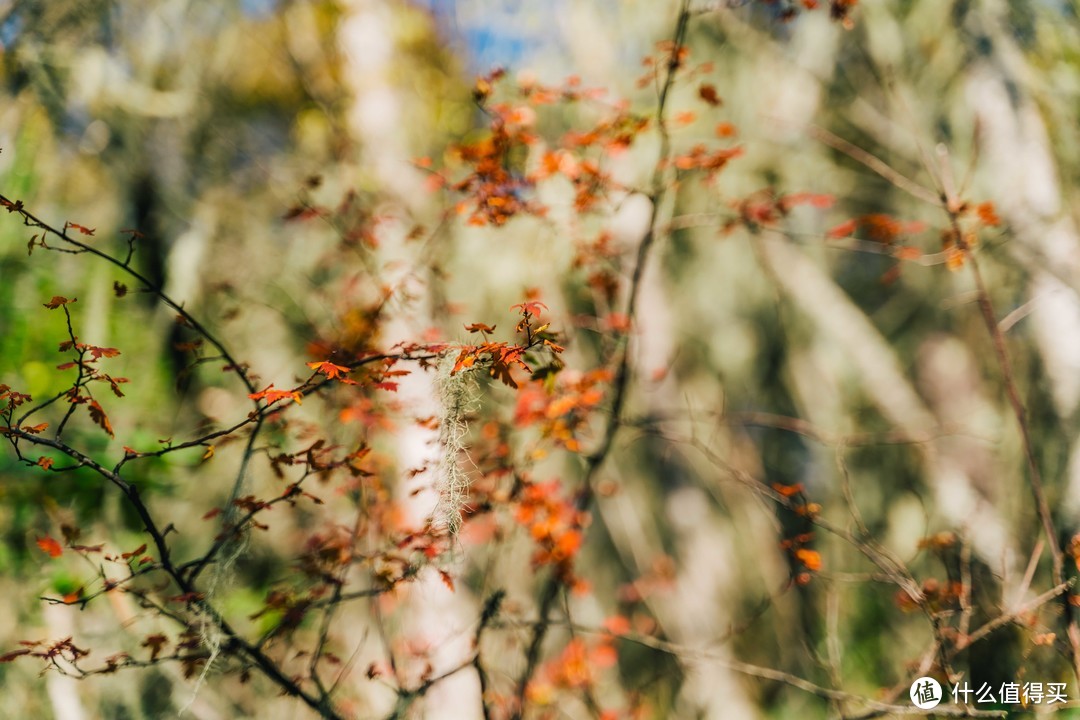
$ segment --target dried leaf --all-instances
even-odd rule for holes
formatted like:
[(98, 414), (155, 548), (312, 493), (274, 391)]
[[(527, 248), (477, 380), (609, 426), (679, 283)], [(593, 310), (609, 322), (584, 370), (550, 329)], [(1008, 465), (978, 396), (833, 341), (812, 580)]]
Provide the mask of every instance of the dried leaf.
[(110, 437), (115, 437), (109, 420), (106, 414), (100, 405), (96, 400), (90, 400), (87, 407), (92, 420), (104, 430)]
[(711, 84), (702, 84), (699, 88), (698, 93), (700, 98), (712, 107), (720, 107), (723, 103), (717, 92), (715, 86)]
[(76, 302), (77, 298), (68, 299), (62, 296), (53, 296), (51, 300), (43, 305), (49, 309), (54, 309), (70, 303)]

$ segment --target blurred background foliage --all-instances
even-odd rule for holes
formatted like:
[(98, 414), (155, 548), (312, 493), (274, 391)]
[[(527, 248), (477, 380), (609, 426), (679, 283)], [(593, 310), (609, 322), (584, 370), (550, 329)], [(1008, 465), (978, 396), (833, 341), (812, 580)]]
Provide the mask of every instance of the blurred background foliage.
[[(945, 216), (853, 158), (848, 142), (931, 190), (949, 173), (965, 199), (993, 202), (1004, 223), (981, 236), (977, 253), (1008, 342), (1063, 545), (1080, 527), (1080, 245), (1076, 224), (1080, 105), (1080, 42), (1075, 3), (992, 0), (865, 0), (849, 31), (816, 12), (778, 23), (776, 4), (700, 3), (689, 36), (692, 63), (711, 62), (721, 107), (702, 104), (694, 81), (676, 86), (671, 110), (697, 113), (672, 133), (675, 153), (715, 139), (717, 123), (730, 123), (744, 152), (711, 188), (685, 183), (666, 209), (672, 229), (656, 249), (643, 301), (632, 418), (609, 473), (620, 492), (601, 500), (583, 564), (597, 595), (584, 615), (614, 610), (660, 627), (666, 637), (871, 697), (905, 680), (930, 638), (923, 617), (904, 611), (854, 547), (818, 533), (824, 568), (807, 586), (790, 587), (791, 559), (775, 541), (810, 529), (804, 519), (775, 512), (728, 478), (732, 467), (770, 484), (801, 485), (832, 523), (853, 525), (841, 491), (845, 471), (863, 521), (877, 540), (908, 562), (918, 580), (956, 581), (961, 552), (972, 555), (977, 624), (1046, 588), (1047, 558), (1030, 589), (1021, 580), (1040, 531), (1024, 478), (1018, 434), (967, 272), (937, 262)], [(371, 343), (364, 313), (399, 263), (425, 260), (426, 308), (405, 319), (396, 341), (436, 327), (444, 337), (462, 339), (461, 322), (499, 322), (527, 288), (536, 288), (563, 325), (592, 309), (571, 266), (576, 244), (606, 229), (624, 249), (640, 238), (649, 211), (629, 195), (588, 217), (576, 217), (565, 186), (539, 190), (552, 213), (494, 229), (453, 224), (418, 251), (395, 225), (376, 243), (342, 241), (374, 216), (431, 224), (446, 196), (424, 192), (416, 157), (452, 160), (448, 144), (480, 136), (486, 120), (472, 102), (473, 76), (496, 64), (558, 84), (569, 74), (651, 113), (655, 89), (636, 85), (643, 56), (672, 32), (674, 4), (639, 0), (535, 3), (488, 0), (311, 2), (166, 0), (122, 2), (10, 2), (0, 10), (0, 189), (46, 220), (95, 227), (94, 243), (123, 254), (125, 228), (139, 229), (135, 266), (218, 330), (265, 381), (291, 377), (326, 344)], [(234, 416), (244, 395), (209, 363), (192, 372), (176, 345), (188, 339), (164, 309), (138, 295), (119, 296), (120, 273), (89, 258), (27, 251), (28, 234), (11, 216), (0, 230), (0, 381), (40, 397), (56, 391), (63, 318), (40, 307), (52, 294), (75, 296), (79, 338), (124, 352), (109, 368), (133, 379), (122, 402), (109, 402), (116, 442), (85, 426), (76, 437), (88, 451), (117, 454), (121, 443), (143, 448), (200, 423)], [(1, 647), (27, 637), (107, 637), (110, 620), (37, 604), (36, 595), (70, 592), (90, 569), (45, 562), (33, 539), (67, 521), (119, 545), (140, 543), (139, 525), (94, 475), (32, 473), (0, 453)], [(605, 701), (641, 700), (647, 717), (824, 718), (837, 708), (810, 694), (627, 644)], [(7, 664), (0, 667), (0, 716), (171, 718), (192, 696), (192, 684), (164, 669), (79, 685)], [(178, 526), (190, 526), (229, 489), (228, 448), (211, 465), (176, 455), (142, 464), (136, 482)], [(1066, 680), (1068, 666), (1022, 631), (997, 633), (964, 662), (972, 681)], [(777, 228), (719, 232), (744, 199), (765, 190), (833, 194), (831, 210), (797, 209)], [(877, 212), (928, 227), (895, 240), (919, 249), (927, 261), (898, 264), (874, 239), (830, 240), (825, 231), (843, 221)], [(227, 605), (242, 615), (257, 609), (291, 539), (286, 533), (243, 562)], [(203, 691), (189, 710), (199, 717), (296, 717), (297, 707), (241, 689)], [(658, 144), (651, 133), (613, 162), (614, 174), (630, 188), (646, 185)], [(596, 118), (587, 104), (556, 107), (542, 119), (546, 138)], [(463, 594), (480, 593), (484, 568), (514, 564), (467, 545)], [(347, 208), (329, 220), (285, 220), (304, 203)], [(570, 366), (588, 370), (598, 350), (586, 336), (570, 348)], [(955, 532), (957, 542), (920, 550), (920, 538)], [(719, 466), (695, 451), (691, 438), (723, 459)], [(585, 706), (567, 704), (561, 717), (585, 717)], [(1055, 612), (1046, 608), (1035, 625), (1055, 627)], [(512, 397), (491, 389), (491, 402), (511, 407)]]

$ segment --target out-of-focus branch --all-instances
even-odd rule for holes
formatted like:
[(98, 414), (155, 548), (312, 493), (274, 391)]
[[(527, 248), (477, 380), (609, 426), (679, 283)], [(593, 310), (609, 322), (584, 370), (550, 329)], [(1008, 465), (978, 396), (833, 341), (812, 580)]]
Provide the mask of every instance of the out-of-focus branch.
[[(682, 0), (663, 81), (659, 89), (655, 116), (660, 136), (660, 154), (652, 178), (650, 193), (651, 213), (647, 232), (638, 245), (634, 270), (631, 278), (625, 316), (632, 325), (636, 313), (641, 284), (650, 251), (662, 229), (660, 225), (661, 207), (670, 186), (667, 179), (669, 173), (670, 137), (666, 125), (667, 101), (677, 73), (682, 64), (682, 55), (691, 14), (689, 0)], [(582, 486), (575, 503), (577, 510), (584, 511), (591, 505), (594, 497), (593, 480), (610, 453), (616, 435), (621, 425), (621, 417), (628, 393), (631, 371), (630, 344), (628, 335), (623, 338), (611, 394), (611, 405), (606, 414), (607, 424), (598, 446), (586, 459), (586, 469)], [(548, 616), (553, 608), (562, 586), (562, 579), (553, 574), (545, 582), (540, 594), (539, 615), (526, 650), (525, 667), (517, 682), (516, 695), (517, 704), (512, 718), (519, 720), (523, 716), (527, 687), (538, 666), (543, 643), (549, 627)]]
[(130, 263), (131, 256), (130, 247), (127, 259), (122, 261), (88, 244), (71, 237), (66, 230), (59, 230), (54, 226), (44, 221), (26, 209), (21, 201), (13, 201), (0, 193), (0, 206), (21, 216), (26, 226), (39, 229), (76, 248), (75, 252), (87, 253), (99, 258), (118, 268), (135, 280), (142, 284), (144, 291), (152, 294), (181, 317), (185, 323), (214, 347), (241, 381), (251, 394), (257, 391), (248, 375), (244, 366), (238, 363), (223, 343), (179, 303), (174, 300), (159, 287), (132, 267)]

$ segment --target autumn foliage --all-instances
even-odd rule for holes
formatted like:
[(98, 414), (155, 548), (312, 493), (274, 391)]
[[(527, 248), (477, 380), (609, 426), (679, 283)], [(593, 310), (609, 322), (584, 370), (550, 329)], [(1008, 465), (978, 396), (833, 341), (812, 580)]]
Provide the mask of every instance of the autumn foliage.
[[(689, 36), (698, 15), (683, 2), (666, 39), (644, 60), (637, 87), (654, 92), (648, 105), (619, 98), (574, 76), (553, 85), (499, 68), (478, 78), (471, 89), (477, 126), (434, 158), (414, 160), (436, 212), (430, 217), (388, 211), (378, 200), (354, 191), (328, 200), (315, 177), (275, 219), (288, 227), (326, 237), (318, 267), (325, 316), (306, 323), (288, 371), (269, 374), (239, 352), (229, 330), (252, 309), (237, 301), (229, 318), (177, 300), (139, 264), (147, 239), (141, 230), (101, 232), (1, 195), (10, 231), (21, 222), (33, 261), (97, 265), (114, 274), (112, 308), (137, 323), (147, 299), (170, 316), (170, 353), (182, 359), (178, 387), (192, 380), (228, 399), (229, 417), (180, 413), (171, 433), (158, 418), (136, 419), (123, 411), (130, 396), (154, 381), (127, 349), (86, 343), (87, 301), (58, 295), (35, 298), (35, 323), (62, 338), (48, 358), (50, 393), (32, 396), (24, 385), (0, 385), (0, 432), (21, 472), (46, 485), (91, 480), (119, 499), (136, 524), (134, 536), (49, 515), (32, 540), (37, 559), (78, 577), (41, 600), (86, 611), (123, 598), (140, 614), (110, 646), (91, 646), (80, 638), (25, 637), (0, 659), (83, 679), (174, 664), (192, 685), (236, 683), (293, 699), (312, 717), (422, 716), (426, 700), (463, 675), (476, 684), (470, 700), (483, 718), (596, 717), (604, 720), (676, 716), (642, 670), (669, 658), (681, 667), (709, 657), (737, 674), (785, 686), (845, 712), (888, 713), (904, 701), (907, 676), (960, 677), (965, 649), (1009, 624), (1056, 649), (1063, 672), (1080, 667), (1080, 647), (1066, 557), (1080, 568), (1080, 541), (1062, 544), (1030, 444), (1024, 405), (980, 265), (984, 238), (1006, 226), (993, 203), (946, 188), (928, 194), (924, 215), (895, 217), (891, 208), (855, 210), (825, 187), (760, 187), (732, 192), (726, 181), (754, 151), (727, 114), (715, 62), (698, 60)], [(818, 228), (806, 244), (875, 256), (874, 283), (896, 284), (907, 267), (972, 274), (973, 298), (984, 322), (979, 333), (1023, 434), (1032, 536), (1040, 537), (1027, 582), (1043, 582), (1038, 599), (1010, 617), (981, 598), (963, 534), (928, 532), (914, 552), (944, 568), (939, 579), (888, 549), (860, 514), (842, 454), (866, 438), (835, 439), (844, 499), (828, 504), (819, 478), (773, 480), (769, 457), (749, 462), (752, 431), (725, 444), (678, 425), (641, 397), (679, 373), (680, 356), (649, 374), (639, 365), (646, 270), (662, 246), (688, 227), (710, 226), (712, 243), (745, 238), (771, 278), (770, 243), (786, 236), (795, 221)], [(676, 584), (675, 540), (660, 538), (672, 552), (642, 558), (633, 530), (617, 534), (609, 517), (642, 500), (619, 486), (613, 464), (634, 462), (652, 443), (665, 443), (710, 464), (702, 483), (724, 505), (723, 484), (765, 508), (771, 544), (748, 552), (784, 566), (783, 577), (728, 635), (694, 648), (673, 640), (662, 611)], [(797, 668), (772, 669), (713, 653), (712, 645), (733, 639), (783, 597), (809, 598), (840, 581), (885, 584), (890, 612), (921, 617), (931, 650), (890, 671), (895, 687), (843, 688), (823, 671), (807, 680)], [(401, 340), (399, 317), (423, 313), (414, 277), (440, 277), (435, 251), (452, 227), (488, 232), (492, 243), (513, 244), (518, 223), (537, 222), (568, 248), (564, 299), (524, 286), (517, 299), (482, 317), (423, 317), (430, 329)], [(435, 595), (462, 617), (463, 650), (448, 662), (440, 644), (410, 627), (410, 611)], [(821, 441), (825, 435), (798, 418), (701, 406), (715, 400), (675, 392), (689, 410)], [(800, 12), (818, 11), (850, 29), (856, 21), (855, 0), (784, 2), (757, 2), (772, 24), (800, 23)], [(384, 277), (381, 251), (396, 241), (431, 263), (395, 285)], [(179, 466), (189, 472), (182, 503), (194, 505), (195, 521), (173, 517), (167, 492), (150, 480)], [(649, 221), (633, 243), (607, 224), (632, 197), (646, 200)], [(266, 583), (232, 596), (237, 569), (261, 563), (268, 567)], [(644, 184), (630, 184), (616, 166), (632, 152), (651, 158)], [(672, 477), (657, 478), (649, 492), (675, 494), (687, 471), (671, 460)], [(883, 444), (917, 445), (925, 440), (882, 431)], [(423, 451), (394, 448), (414, 433)], [(1043, 546), (1051, 561), (1035, 576)]]

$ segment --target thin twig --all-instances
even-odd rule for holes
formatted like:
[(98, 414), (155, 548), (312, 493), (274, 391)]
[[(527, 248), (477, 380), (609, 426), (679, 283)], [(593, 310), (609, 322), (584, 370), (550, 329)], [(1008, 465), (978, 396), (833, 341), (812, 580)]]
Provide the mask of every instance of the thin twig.
[[(690, 16), (690, 0), (683, 0), (680, 7), (664, 80), (659, 91), (656, 118), (660, 140), (660, 155), (652, 177), (650, 196), (651, 212), (648, 229), (637, 248), (635, 267), (631, 278), (625, 316), (632, 322), (636, 315), (642, 280), (650, 251), (662, 229), (660, 225), (661, 208), (669, 185), (667, 181), (670, 150), (670, 139), (666, 124), (666, 110), (670, 91), (682, 62), (680, 55), (685, 42)], [(607, 414), (607, 425), (598, 446), (586, 459), (586, 467), (581, 489), (575, 503), (576, 509), (582, 513), (591, 505), (594, 496), (593, 481), (611, 451), (615, 437), (621, 425), (621, 417), (628, 393), (631, 369), (629, 336), (623, 338), (620, 355), (611, 393), (612, 401)], [(526, 693), (530, 681), (538, 666), (542, 647), (549, 625), (549, 618), (563, 581), (556, 573), (545, 581), (540, 594), (539, 605), (539, 616), (526, 650), (525, 667), (517, 682), (516, 693), (517, 703), (512, 717), (517, 720), (523, 717)]]
[(940, 198), (931, 190), (909, 179), (872, 154), (821, 127), (812, 125), (808, 129), (808, 133), (814, 138), (840, 152), (847, 155), (876, 173), (894, 185), (917, 198), (935, 205), (940, 204)]

